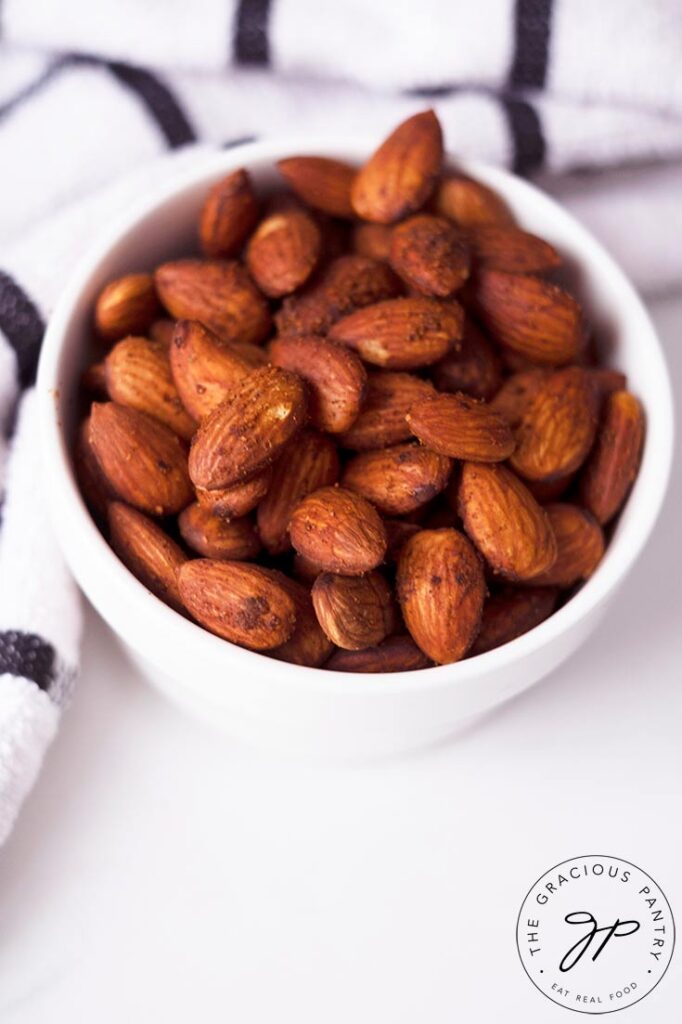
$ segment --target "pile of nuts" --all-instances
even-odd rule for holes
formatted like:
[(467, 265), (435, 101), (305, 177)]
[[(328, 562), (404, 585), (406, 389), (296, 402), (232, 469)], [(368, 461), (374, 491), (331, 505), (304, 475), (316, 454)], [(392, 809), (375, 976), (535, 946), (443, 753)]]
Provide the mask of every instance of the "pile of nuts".
[(636, 475), (644, 437), (644, 414), (621, 373), (601, 366), (577, 299), (551, 279), (562, 258), (552, 245), (518, 227), (504, 202), (483, 184), (442, 166), (442, 129), (431, 110), (403, 122), (359, 170), (334, 159), (299, 155), (278, 162), (284, 186), (273, 195), (257, 197), (247, 170), (237, 170), (212, 186), (197, 225), (203, 256), (169, 261), (150, 273), (133, 273), (107, 284), (97, 299), (94, 321), (101, 355), (82, 377), (88, 409), (76, 443), (75, 461), (84, 498), (120, 559), (154, 595), (223, 639), (292, 663), (344, 671), (400, 671), (448, 663), (496, 648), (538, 625), (592, 573), (604, 554), (604, 528), (619, 512)]

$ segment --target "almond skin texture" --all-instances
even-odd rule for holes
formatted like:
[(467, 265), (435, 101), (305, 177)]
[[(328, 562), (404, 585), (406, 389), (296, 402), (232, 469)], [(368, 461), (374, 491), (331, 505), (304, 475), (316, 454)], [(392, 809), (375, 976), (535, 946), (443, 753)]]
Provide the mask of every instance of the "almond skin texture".
[(195, 485), (209, 490), (229, 487), (245, 480), (263, 470), (274, 461), (303, 424), (306, 413), (306, 396), (303, 384), (295, 375), (275, 367), (265, 367), (254, 371), (237, 384), (231, 397), (203, 421), (194, 439), (189, 458), (189, 473)]
[(516, 433), (517, 445), (510, 461), (514, 470), (526, 479), (537, 481), (549, 481), (566, 477), (579, 468), (586, 458), (593, 444), (597, 425), (597, 402), (595, 391), (587, 373), (579, 367), (570, 367), (554, 373), (543, 383), (522, 418)]
[(453, 458), (484, 462), (495, 462), (505, 460), (514, 451), (515, 443), (513, 434), (506, 420), (487, 405), (463, 394), (450, 395), (442, 394), (416, 404), (407, 416), (407, 421), (411, 431), (422, 443), (432, 450)]
[(460, 288), (469, 276), (470, 264), (469, 246), (463, 234), (447, 220), (427, 214), (419, 214), (404, 221), (393, 229), (390, 252), (390, 263), (396, 273), (409, 285), (423, 294), (438, 297), (447, 297)]
[(276, 298), (289, 294), (304, 284), (316, 266), (321, 252), (321, 236), (318, 226), (310, 215), (299, 207), (292, 206), (276, 210), (262, 220), (249, 240), (246, 252), (246, 263), (258, 287), (269, 297)]
[(599, 524), (589, 512), (574, 505), (566, 503), (557, 503), (544, 506), (548, 516), (557, 541), (558, 551), (557, 559), (550, 569), (533, 580), (535, 584), (566, 588), (591, 576), (604, 554), (605, 544), (603, 533)]
[(227, 488), (210, 490), (197, 487), (196, 492), (197, 499), (200, 505), (218, 516), (229, 519), (242, 517), (255, 508), (268, 492), (271, 482), (274, 468), (270, 466), (244, 481)]
[(463, 331), (463, 310), (459, 304), (425, 297), (410, 297), (384, 301), (355, 312), (337, 322), (331, 329), (329, 337), (355, 350), (365, 362), (388, 369), (407, 370), (432, 364), (442, 358), (453, 348), (458, 348)]
[(483, 225), (514, 225), (514, 219), (503, 200), (487, 186), (463, 175), (449, 174), (443, 177), (435, 192), (433, 206), (437, 213), (454, 221), (462, 228), (471, 228)]
[(172, 376), (167, 350), (162, 344), (140, 337), (131, 336), (116, 343), (104, 362), (108, 396), (120, 404), (148, 413), (163, 423), (185, 440), (190, 440), (196, 429), (196, 423), (183, 406)]
[(386, 224), (392, 223), (419, 209), (431, 194), (441, 167), (443, 152), (441, 127), (433, 111), (428, 110), (412, 116), (397, 127), (359, 171), (351, 188), (351, 201), (356, 214), (364, 220)]
[(451, 469), (450, 459), (421, 446), (408, 443), (359, 454), (347, 463), (342, 480), (343, 485), (368, 499), (384, 514), (392, 516), (408, 513), (421, 506), (441, 492), (447, 484)]
[(362, 651), (352, 651), (336, 650), (326, 664), (326, 668), (333, 671), (360, 673), (364, 672), (373, 673), (411, 671), (429, 667), (432, 663), (409, 636), (390, 636), (378, 646), (368, 648)]
[(459, 510), (466, 532), (494, 571), (514, 581), (531, 579), (549, 570), (557, 559), (557, 544), (548, 516), (518, 477), (503, 465), (466, 462), (462, 467), (459, 491)]
[(295, 603), (296, 623), (293, 634), (284, 644), (270, 651), (270, 656), (289, 663), (311, 667), (319, 667), (326, 662), (335, 647), (322, 630), (314, 610), (310, 591), (304, 586), (278, 572), (274, 576)]
[(286, 642), (294, 631), (296, 619), (295, 605), (290, 595), (277, 578), (279, 574), (248, 563), (200, 559), (185, 562), (179, 573), (179, 588), (184, 605), (193, 617), (209, 631), (240, 646), (253, 650), (271, 650)]
[(471, 657), (499, 647), (524, 634), (538, 625), (552, 614), (556, 605), (558, 593), (557, 588), (534, 586), (521, 588), (508, 587), (487, 599), (484, 605), (480, 631), (470, 651)]
[(395, 608), (390, 588), (379, 572), (372, 572), (360, 577), (345, 576), (325, 572), (317, 577), (312, 588), (312, 601), (318, 621), (328, 638), (338, 647), (349, 650), (360, 650), (379, 644), (393, 629), (395, 622)]
[(315, 336), (279, 336), (270, 343), (269, 352), (273, 365), (296, 373), (308, 383), (308, 409), (311, 422), (317, 429), (331, 433), (341, 433), (353, 425), (359, 414), (367, 383), (367, 374), (359, 358), (345, 347)]
[(278, 169), (290, 187), (299, 198), (314, 208), (334, 217), (351, 219), (354, 215), (350, 197), (352, 184), (356, 174), (355, 168), (341, 161), (324, 157), (308, 156), (294, 156), (277, 162)]
[(352, 237), (353, 249), (359, 254), (380, 261), (388, 261), (390, 258), (393, 229), (388, 225), (365, 223), (354, 224)]
[(484, 324), (499, 343), (534, 363), (550, 366), (559, 366), (577, 360), (584, 343), (584, 328), (580, 307), (574, 298), (561, 288), (542, 279), (528, 275), (510, 274), (492, 270), (481, 270), (477, 275), (476, 304)]
[(334, 323), (354, 311), (400, 294), (401, 288), (400, 283), (390, 268), (384, 264), (360, 255), (345, 255), (335, 260), (315, 276), (315, 280), (299, 294), (285, 299), (275, 319), (279, 332), (284, 335), (295, 334), (326, 334)]
[(253, 283), (246, 270), (235, 261), (184, 259), (163, 264), (155, 271), (155, 281), (158, 294), (169, 313), (177, 319), (199, 320), (222, 339), (229, 342), (247, 342), (257, 344), (267, 338), (271, 325), (270, 313), (266, 302)]
[(603, 409), (595, 446), (585, 467), (580, 484), (580, 497), (582, 502), (602, 525), (610, 521), (620, 509), (638, 472), (644, 440), (645, 424), (644, 412), (638, 399), (628, 391), (620, 390), (609, 395)]
[(474, 228), (469, 233), (469, 241), (476, 267), (519, 274), (543, 272), (560, 266), (561, 259), (556, 249), (540, 237), (513, 227), (487, 225)]
[(502, 383), (502, 364), (499, 356), (489, 341), (468, 316), (465, 323), (459, 350), (449, 353), (433, 367), (432, 378), (438, 390), (452, 393), (461, 392), (488, 401), (498, 392)]
[(247, 518), (226, 519), (213, 513), (196, 501), (182, 511), (178, 519), (178, 524), (181, 536), (188, 546), (203, 557), (214, 559), (223, 559), (239, 561), (252, 559), (259, 553), (261, 546), (259, 538), (252, 521)]
[(176, 610), (184, 614), (184, 607), (179, 593), (177, 578), (180, 568), (188, 560), (179, 546), (153, 521), (137, 510), (121, 502), (112, 502), (109, 507), (109, 527), (111, 544), (123, 563), (153, 594)]
[(374, 371), (369, 373), (366, 393), (359, 415), (349, 430), (338, 438), (343, 447), (358, 451), (371, 450), (386, 447), (409, 439), (411, 434), (406, 418), (408, 411), (416, 404), (435, 396), (435, 390), (429, 382), (407, 373)]
[(518, 427), (525, 413), (530, 406), (533, 400), (548, 378), (549, 371), (534, 368), (521, 371), (513, 374), (505, 380), (490, 402), (490, 408), (502, 415), (514, 430)]
[(89, 436), (97, 461), (109, 487), (116, 495), (129, 504), (152, 515), (163, 516), (177, 513), (194, 499), (187, 469), (187, 455), (185, 443), (165, 425), (143, 412), (110, 402), (101, 404), (93, 403), (90, 420)]
[(236, 256), (257, 221), (259, 213), (259, 204), (254, 192), (249, 174), (245, 169), (238, 169), (219, 181), (209, 190), (201, 211), (199, 223), (199, 234), (201, 247), (206, 256), (213, 258)]
[(95, 327), (98, 334), (104, 341), (115, 341), (130, 334), (144, 335), (151, 324), (159, 315), (161, 311), (152, 275), (146, 273), (126, 275), (109, 283), (98, 296), (95, 309)]
[(222, 341), (199, 321), (179, 320), (176, 324), (170, 349), (170, 365), (174, 383), (183, 405), (196, 422), (203, 420), (219, 406), (253, 367), (237, 348)]
[(302, 431), (295, 443), (274, 466), (272, 480), (267, 494), (258, 507), (257, 519), (260, 536), (270, 554), (281, 554), (290, 548), (288, 529), (293, 511), (308, 494), (336, 483), (339, 476), (339, 461), (336, 448), (331, 440), (313, 431)]
[(377, 567), (384, 560), (387, 544), (386, 531), (376, 509), (361, 496), (341, 487), (325, 487), (307, 496), (295, 509), (290, 522), (290, 537), (296, 551), (325, 571), (354, 576), (366, 573)]
[(486, 589), (481, 560), (468, 540), (457, 529), (422, 530), (404, 545), (399, 557), (397, 573), (397, 588), (399, 601), (408, 630), (421, 650), (436, 663), (445, 664), (458, 661), (465, 655), (478, 632)]

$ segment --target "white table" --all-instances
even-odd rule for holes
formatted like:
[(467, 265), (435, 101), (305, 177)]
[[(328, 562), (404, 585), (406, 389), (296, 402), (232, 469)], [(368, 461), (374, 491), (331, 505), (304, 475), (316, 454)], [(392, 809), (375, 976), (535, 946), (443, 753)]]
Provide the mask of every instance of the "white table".
[[(682, 928), (682, 473), (679, 447), (675, 479), (656, 535), (594, 639), (550, 678), (451, 743), (417, 756), (354, 769), (270, 758), (236, 746), (183, 716), (137, 678), (107, 627), (89, 612), (82, 680), (39, 781), (0, 862), (0, 1020), (5, 1024), (233, 1022), (237, 1024), (488, 1024), (545, 1024), (578, 1020), (537, 993), (520, 967), (514, 940), (515, 917), (528, 886), (551, 865), (577, 854), (610, 853), (635, 862), (652, 874), (665, 890)], [(664, 980), (650, 996), (615, 1020), (680, 1024), (682, 953), (679, 949)], [(682, 301), (657, 302), (655, 313), (667, 345), (678, 396), (682, 394)]]

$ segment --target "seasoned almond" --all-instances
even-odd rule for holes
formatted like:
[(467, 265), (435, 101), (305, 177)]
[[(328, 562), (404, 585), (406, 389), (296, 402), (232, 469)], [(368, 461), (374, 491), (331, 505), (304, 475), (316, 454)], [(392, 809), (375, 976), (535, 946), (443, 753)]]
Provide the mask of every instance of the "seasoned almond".
[(187, 470), (187, 452), (185, 443), (165, 425), (146, 413), (111, 402), (107, 403), (92, 403), (89, 436), (97, 461), (108, 485), (117, 496), (137, 508), (152, 515), (163, 516), (178, 512), (193, 500), (193, 493)]
[(286, 642), (294, 632), (296, 617), (294, 601), (278, 579), (279, 574), (257, 566), (245, 563), (204, 559), (196, 559), (185, 562), (178, 575), (180, 593), (183, 603), (192, 616), (209, 631), (240, 646), (253, 650), (271, 650)]
[(371, 572), (363, 576), (346, 576), (325, 572), (317, 577), (312, 588), (312, 601), (318, 621), (328, 638), (338, 647), (349, 650), (361, 650), (378, 644), (393, 630), (395, 623), (395, 610), (391, 589), (379, 572)]
[(209, 191), (202, 207), (199, 222), (199, 234), (202, 250), (209, 257), (235, 257), (258, 220), (259, 206), (248, 172), (244, 169), (238, 169), (216, 183)]
[(495, 192), (482, 183), (460, 174), (450, 173), (443, 177), (435, 192), (433, 205), (437, 213), (454, 221), (462, 228), (471, 228), (483, 225), (514, 225), (514, 218), (504, 202)]
[(605, 545), (603, 533), (599, 524), (589, 512), (574, 505), (566, 503), (548, 504), (545, 509), (557, 541), (558, 555), (552, 567), (532, 580), (535, 584), (566, 588), (591, 576), (604, 554)]
[(470, 651), (471, 657), (499, 647), (530, 631), (551, 615), (556, 605), (558, 589), (546, 586), (508, 587), (488, 598), (484, 605), (480, 631)]
[(93, 448), (90, 437), (90, 417), (86, 417), (81, 424), (78, 432), (74, 454), (74, 466), (79, 486), (83, 497), (88, 507), (95, 518), (102, 522), (106, 522), (108, 513), (108, 505), (114, 495), (100, 467)]
[(301, 208), (292, 205), (276, 209), (262, 220), (249, 240), (246, 252), (247, 266), (260, 289), (268, 296), (275, 298), (287, 295), (301, 287), (308, 279), (318, 262), (322, 245), (320, 231), (313, 218)]
[(154, 595), (178, 611), (185, 612), (179, 592), (177, 578), (180, 568), (188, 560), (183, 551), (165, 532), (158, 524), (136, 509), (121, 502), (112, 502), (109, 507), (109, 525), (111, 544), (123, 563)]
[(156, 270), (155, 281), (157, 290), (162, 302), (171, 315), (177, 319), (199, 320), (222, 339), (229, 342), (248, 342), (256, 344), (265, 339), (270, 331), (271, 321), (267, 303), (254, 284), (245, 269), (235, 261), (183, 259), (163, 264)]
[(527, 580), (549, 570), (557, 558), (557, 545), (548, 516), (518, 477), (503, 465), (466, 462), (462, 467), (459, 489), (459, 510), (466, 531), (493, 570), (511, 580)]
[(196, 429), (196, 424), (183, 405), (172, 377), (168, 353), (163, 344), (141, 337), (129, 336), (115, 344), (105, 360), (105, 374), (108, 394), (111, 399), (121, 404), (147, 413), (164, 423), (185, 440), (190, 440)]
[(448, 481), (451, 469), (450, 459), (421, 446), (408, 443), (358, 454), (347, 463), (342, 479), (343, 485), (372, 502), (382, 513), (391, 516), (407, 513), (423, 505), (444, 489)]
[(253, 558), (259, 553), (261, 546), (257, 532), (252, 521), (245, 517), (229, 520), (214, 513), (196, 501), (183, 510), (178, 519), (178, 524), (181, 536), (190, 548), (206, 558), (234, 560), (248, 560)]
[(484, 403), (463, 394), (439, 394), (428, 400), (417, 403), (407, 415), (407, 421), (411, 431), (422, 443), (432, 450), (452, 458), (484, 462), (495, 462), (504, 460), (510, 456), (515, 446), (514, 436), (506, 420)]
[(111, 282), (99, 293), (95, 308), (95, 325), (97, 333), (106, 341), (115, 341), (129, 334), (143, 335), (160, 312), (160, 307), (152, 275), (147, 273), (126, 275)]
[(173, 380), (182, 403), (196, 422), (204, 419), (229, 397), (238, 383), (254, 368), (242, 354), (237, 346), (222, 341), (199, 321), (179, 320), (176, 325), (170, 350), (170, 364)]
[(441, 664), (456, 662), (466, 654), (479, 629), (486, 586), (480, 558), (464, 535), (453, 529), (421, 530), (405, 544), (400, 554), (397, 572), (397, 592), (404, 619), (410, 633), (420, 649), (434, 661)]
[(336, 434), (349, 429), (358, 417), (367, 383), (367, 374), (359, 358), (345, 347), (315, 336), (293, 335), (277, 337), (270, 343), (269, 352), (272, 364), (295, 373), (305, 380), (309, 388), (309, 414), (311, 422), (317, 429)]
[(380, 261), (388, 261), (390, 256), (393, 228), (389, 225), (366, 223), (360, 223), (354, 224), (352, 236), (353, 248), (358, 254)]
[(409, 439), (411, 434), (406, 418), (408, 411), (415, 405), (435, 395), (435, 390), (429, 382), (407, 373), (383, 371), (373, 371), (368, 374), (367, 389), (360, 413), (351, 427), (338, 438), (343, 447), (358, 451), (382, 448)]
[(269, 652), (271, 657), (294, 664), (318, 668), (326, 662), (335, 647), (322, 630), (314, 610), (310, 590), (281, 573), (275, 572), (275, 577), (292, 599), (295, 607), (296, 621), (294, 632), (285, 643)]
[(351, 201), (356, 214), (365, 220), (382, 223), (392, 223), (419, 209), (431, 194), (441, 167), (443, 153), (442, 134), (439, 122), (432, 109), (412, 116), (397, 127), (359, 171), (351, 187)]
[(314, 208), (334, 217), (353, 219), (354, 213), (350, 198), (351, 188), (356, 172), (355, 168), (344, 162), (330, 158), (315, 156), (294, 156), (277, 162), (278, 170), (298, 197)]
[(429, 667), (431, 663), (428, 657), (421, 651), (410, 636), (390, 636), (377, 646), (358, 651), (336, 650), (326, 664), (326, 668), (334, 671), (360, 673), (373, 673), (411, 671)]
[(447, 297), (460, 288), (469, 276), (470, 266), (469, 246), (464, 235), (448, 220), (428, 214), (419, 214), (407, 219), (393, 229), (390, 252), (390, 263), (397, 274), (409, 285), (423, 294), (438, 297)]
[(580, 494), (582, 502), (602, 525), (610, 521), (620, 509), (638, 472), (644, 440), (645, 422), (643, 409), (637, 398), (628, 391), (617, 391), (609, 395), (605, 403), (598, 430), (595, 446), (585, 467), (580, 484)]
[(360, 575), (377, 567), (382, 561), (386, 552), (387, 540), (384, 526), (374, 507), (360, 495), (341, 487), (325, 487), (307, 496), (295, 509), (290, 522), (290, 534), (292, 543), (297, 552), (327, 571), (349, 575)]
[(499, 390), (490, 401), (490, 408), (502, 415), (514, 430), (518, 427), (525, 413), (535, 397), (548, 378), (550, 371), (534, 368), (514, 373), (503, 382)]
[(195, 488), (198, 503), (216, 515), (228, 519), (239, 518), (252, 511), (267, 494), (270, 486), (273, 474), (273, 467), (269, 466), (251, 477), (230, 487), (211, 490), (199, 487)]
[(542, 238), (513, 226), (483, 225), (471, 229), (468, 237), (476, 267), (518, 274), (543, 272), (558, 267), (561, 263), (561, 259), (556, 249)]
[(424, 296), (387, 300), (357, 311), (335, 323), (328, 337), (357, 351), (362, 359), (372, 364), (390, 369), (405, 370), (429, 365), (437, 361), (453, 348), (458, 348), (463, 329), (463, 309), (457, 302), (444, 302)]
[(438, 390), (453, 393), (460, 392), (488, 401), (498, 392), (502, 383), (502, 365), (498, 354), (484, 334), (473, 322), (470, 317), (466, 317), (459, 349), (449, 353), (432, 367), (432, 377)]
[(227, 488), (251, 477), (271, 464), (304, 423), (306, 412), (306, 396), (303, 384), (296, 375), (275, 367), (266, 367), (253, 371), (235, 385), (232, 396), (204, 420), (194, 438), (189, 458), (189, 472), (195, 486), (210, 489)]

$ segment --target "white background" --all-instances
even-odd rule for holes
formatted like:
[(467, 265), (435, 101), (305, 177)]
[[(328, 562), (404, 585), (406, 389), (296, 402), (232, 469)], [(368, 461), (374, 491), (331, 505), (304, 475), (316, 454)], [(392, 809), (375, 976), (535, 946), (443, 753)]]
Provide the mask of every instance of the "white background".
[[(186, 718), (137, 678), (112, 634), (91, 612), (87, 616), (84, 667), (77, 693), (35, 789), (0, 860), (0, 1021), (4, 1024), (233, 1022), (239, 1024), (543, 1024), (582, 1020), (548, 1001), (530, 985), (514, 946), (516, 916), (526, 889), (556, 862), (584, 853), (612, 854), (638, 863), (663, 887), (682, 928), (682, 477), (679, 444), (675, 474), (660, 526), (596, 636), (546, 681), (441, 747), (408, 758), (352, 767), (271, 758), (237, 746)], [(682, 999), (682, 948), (661, 983), (643, 1002), (608, 1020), (680, 1024)], [(653, 308), (666, 344), (677, 395), (682, 395), (682, 301), (667, 301)]]

